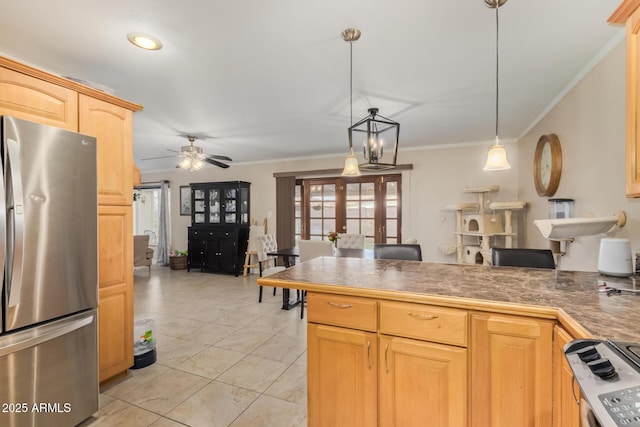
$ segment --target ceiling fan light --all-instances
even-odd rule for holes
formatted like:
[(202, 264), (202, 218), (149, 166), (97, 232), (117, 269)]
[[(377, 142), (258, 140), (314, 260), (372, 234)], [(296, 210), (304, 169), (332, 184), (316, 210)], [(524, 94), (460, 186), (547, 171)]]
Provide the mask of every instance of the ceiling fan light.
[(350, 149), (348, 156), (345, 160), (345, 164), (344, 169), (341, 176), (359, 176), (361, 175), (358, 164), (358, 160), (354, 154), (353, 149)]
[(204, 167), (204, 163), (201, 159), (197, 158), (192, 160), (192, 165), (191, 170), (198, 170)]
[(183, 169), (190, 169), (192, 164), (191, 159), (192, 158), (186, 157), (179, 162), (179, 167)]
[(508, 163), (506, 155), (506, 151), (504, 147), (500, 142), (498, 138), (496, 138), (496, 143), (492, 145), (489, 151), (487, 156), (487, 160), (483, 170), (488, 171), (492, 171), (507, 170), (511, 168), (510, 164)]

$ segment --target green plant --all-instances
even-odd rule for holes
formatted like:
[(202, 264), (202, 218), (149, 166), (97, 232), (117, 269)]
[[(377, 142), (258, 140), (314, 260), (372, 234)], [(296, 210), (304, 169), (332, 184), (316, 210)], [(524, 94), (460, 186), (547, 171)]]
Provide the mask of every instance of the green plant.
[(188, 251), (181, 251), (176, 249), (172, 252), (174, 253), (170, 256), (186, 256), (188, 255)]

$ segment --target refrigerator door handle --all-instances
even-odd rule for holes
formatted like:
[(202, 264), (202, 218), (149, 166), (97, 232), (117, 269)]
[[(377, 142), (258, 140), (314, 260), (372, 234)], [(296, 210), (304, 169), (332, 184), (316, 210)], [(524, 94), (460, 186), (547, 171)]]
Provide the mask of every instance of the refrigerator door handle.
[(91, 314), (85, 317), (70, 319), (66, 321), (62, 324), (50, 330), (38, 333), (36, 327), (36, 331), (24, 331), (24, 337), (21, 337), (22, 333), (17, 333), (16, 340), (10, 340), (5, 344), (0, 346), (0, 358), (5, 356), (40, 344), (54, 339), (72, 332), (90, 324), (94, 321), (95, 314)]
[(12, 230), (7, 230), (14, 236), (11, 240), (13, 245), (12, 252), (12, 265), (7, 265), (8, 298), (8, 307), (15, 306), (19, 303), (22, 278), (23, 244), (24, 232), (24, 208), (23, 193), (18, 141), (7, 137), (6, 143), (8, 158), (7, 158), (9, 178), (11, 185), (11, 195), (10, 200), (13, 200), (13, 205), (9, 207), (8, 211), (12, 218)]

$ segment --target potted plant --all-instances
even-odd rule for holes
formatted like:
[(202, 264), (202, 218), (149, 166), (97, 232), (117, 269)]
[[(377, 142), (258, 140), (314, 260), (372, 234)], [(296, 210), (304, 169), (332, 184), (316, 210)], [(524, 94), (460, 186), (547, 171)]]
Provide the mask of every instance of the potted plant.
[(175, 249), (170, 256), (170, 261), (169, 265), (171, 269), (175, 270), (186, 269), (187, 267), (187, 251), (182, 251)]

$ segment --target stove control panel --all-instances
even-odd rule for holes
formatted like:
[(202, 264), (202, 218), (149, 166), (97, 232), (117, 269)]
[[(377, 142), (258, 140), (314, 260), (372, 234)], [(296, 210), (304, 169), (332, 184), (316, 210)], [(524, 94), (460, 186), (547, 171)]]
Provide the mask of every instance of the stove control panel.
[(595, 340), (575, 340), (565, 345), (564, 352), (567, 359), (584, 397), (588, 401), (601, 424), (606, 427), (611, 426), (630, 426), (640, 427), (640, 369), (629, 359), (615, 342)]

